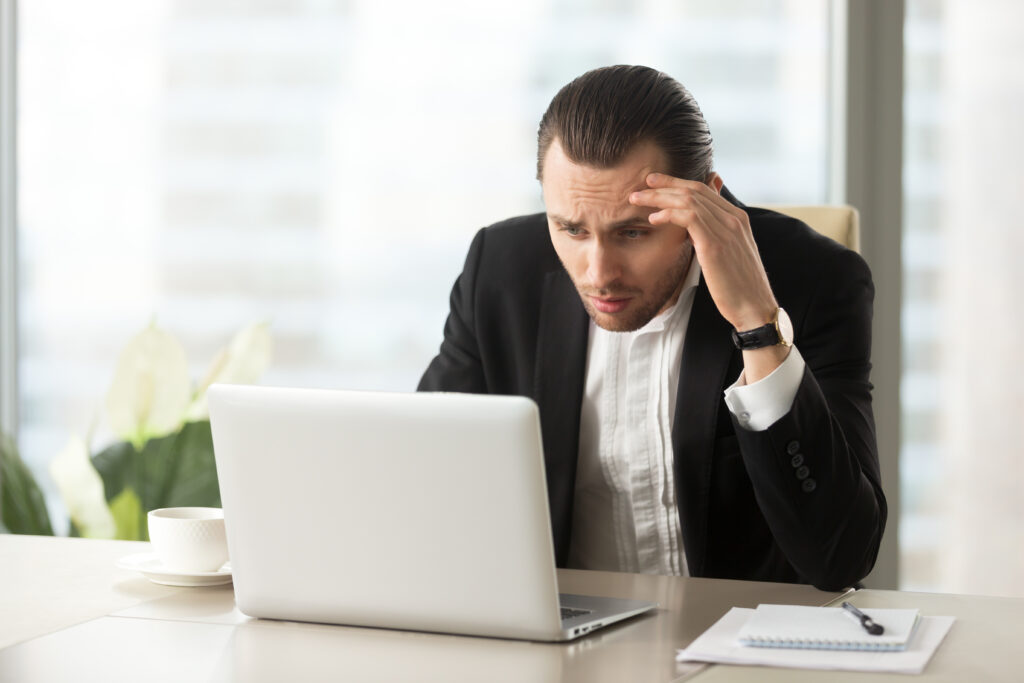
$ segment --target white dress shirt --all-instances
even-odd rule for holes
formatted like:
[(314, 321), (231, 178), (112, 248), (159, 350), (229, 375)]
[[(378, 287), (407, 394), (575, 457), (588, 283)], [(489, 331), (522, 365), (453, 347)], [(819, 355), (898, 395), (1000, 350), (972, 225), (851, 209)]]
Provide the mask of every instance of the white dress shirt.
[[(576, 568), (669, 575), (688, 575), (676, 498), (671, 434), (686, 331), (701, 271), (699, 263), (694, 259), (677, 302), (640, 329), (625, 333), (609, 332), (591, 322), (580, 428), (580, 443), (575, 490), (569, 566)], [(781, 366), (766, 378), (746, 386), (743, 373), (725, 392), (726, 405), (749, 430), (762, 431), (788, 412), (802, 377), (805, 363), (794, 346)]]

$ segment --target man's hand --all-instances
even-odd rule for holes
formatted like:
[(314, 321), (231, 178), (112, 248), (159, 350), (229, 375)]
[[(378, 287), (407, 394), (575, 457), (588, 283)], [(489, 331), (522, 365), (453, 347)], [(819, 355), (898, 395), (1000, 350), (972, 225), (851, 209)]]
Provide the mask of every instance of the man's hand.
[[(688, 232), (713, 300), (722, 316), (736, 329), (742, 331), (761, 327), (772, 320), (778, 307), (753, 239), (748, 215), (718, 194), (723, 181), (714, 173), (709, 184), (685, 180), (654, 172), (646, 179), (649, 189), (630, 194), (630, 202), (635, 205), (659, 209), (647, 218), (652, 225), (674, 225)], [(767, 375), (781, 364), (788, 352), (788, 347), (768, 347), (743, 353), (747, 382), (751, 383)]]

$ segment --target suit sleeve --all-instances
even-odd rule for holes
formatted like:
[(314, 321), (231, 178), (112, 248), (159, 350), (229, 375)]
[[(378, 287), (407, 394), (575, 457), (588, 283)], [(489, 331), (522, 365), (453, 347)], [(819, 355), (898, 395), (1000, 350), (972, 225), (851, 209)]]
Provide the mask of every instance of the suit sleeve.
[(450, 311), (444, 327), (444, 336), (438, 355), (433, 359), (419, 382), (417, 391), (447, 391), (473, 393), (486, 393), (486, 383), (475, 328), (475, 296), (476, 282), (484, 248), (485, 230), (480, 230), (472, 241), (463, 270), (453, 286), (450, 298)]
[(820, 589), (833, 590), (849, 587), (864, 577), (874, 566), (887, 516), (886, 500), (882, 491), (872, 409), (870, 375), (871, 324), (874, 290), (867, 264), (853, 251), (836, 251), (819, 272), (820, 281), (796, 324), (796, 341), (807, 364), (790, 411), (764, 431), (749, 431), (732, 415), (743, 459), (760, 509), (785, 556), (798, 573)]

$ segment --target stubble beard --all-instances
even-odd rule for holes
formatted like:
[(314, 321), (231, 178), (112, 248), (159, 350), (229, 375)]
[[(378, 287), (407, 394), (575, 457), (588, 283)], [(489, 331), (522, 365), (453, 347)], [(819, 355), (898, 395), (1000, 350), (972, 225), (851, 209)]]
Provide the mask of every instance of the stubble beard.
[[(673, 265), (655, 284), (646, 296), (641, 289), (618, 287), (616, 282), (601, 290), (583, 289), (577, 281), (572, 281), (590, 318), (600, 327), (610, 332), (631, 332), (642, 328), (661, 312), (679, 294), (693, 258), (693, 250), (688, 243), (682, 249), (679, 257)], [(604, 313), (597, 310), (590, 300), (589, 296), (612, 297), (633, 297), (630, 307), (621, 313), (615, 314)]]

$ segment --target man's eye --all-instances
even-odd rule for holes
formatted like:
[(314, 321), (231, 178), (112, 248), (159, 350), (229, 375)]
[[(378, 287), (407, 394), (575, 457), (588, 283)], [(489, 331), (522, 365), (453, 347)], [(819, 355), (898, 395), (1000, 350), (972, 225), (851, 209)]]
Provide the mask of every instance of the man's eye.
[(621, 233), (625, 238), (630, 239), (637, 239), (643, 236), (646, 231), (639, 229), (624, 229)]
[(567, 226), (562, 229), (569, 235), (574, 237), (582, 234), (582, 229), (578, 227), (571, 226)]

